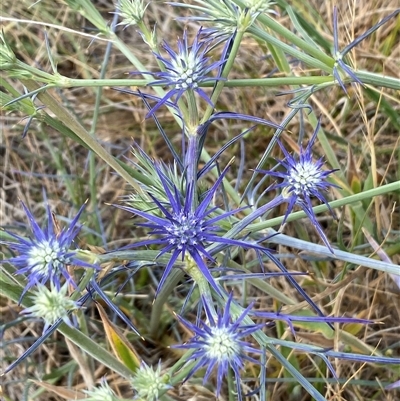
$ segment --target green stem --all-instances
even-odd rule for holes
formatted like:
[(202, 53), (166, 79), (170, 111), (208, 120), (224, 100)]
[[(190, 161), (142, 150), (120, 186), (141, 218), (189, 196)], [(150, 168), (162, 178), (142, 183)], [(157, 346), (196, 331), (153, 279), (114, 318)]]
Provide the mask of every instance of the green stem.
[[(297, 59), (302, 61), (306, 64), (311, 67), (316, 68), (331, 74), (334, 61), (330, 56), (327, 60), (332, 60), (332, 63), (326, 63), (307, 54), (301, 51), (297, 50), (297, 48), (289, 45), (285, 43), (261, 29), (256, 26), (253, 26), (249, 28), (248, 32), (260, 39), (272, 44), (277, 47), (281, 49), (286, 53), (291, 55)], [(306, 47), (310, 47), (316, 50), (316, 48), (308, 45)], [(325, 57), (325, 54), (319, 51), (318, 54), (322, 53)], [(297, 38), (299, 39), (297, 35), (292, 34)]]
[[(334, 78), (331, 75), (327, 76), (301, 76), (261, 78), (251, 79), (233, 79), (218, 82), (217, 86), (224, 87), (272, 87), (288, 85), (317, 85), (323, 83), (334, 83)], [(137, 79), (98, 79), (94, 80), (88, 79), (72, 79), (65, 77), (61, 77), (59, 81), (56, 80), (54, 86), (66, 88), (79, 87), (130, 86), (136, 86), (141, 87), (150, 86), (156, 89), (160, 84), (153, 85), (151, 80)], [(355, 71), (356, 75), (363, 83), (400, 90), (400, 80), (397, 78), (369, 72), (365, 71)], [(214, 87), (214, 82), (201, 83), (200, 87)], [(212, 98), (218, 98), (214, 91)], [(331, 73), (330, 69), (327, 73)]]
[[(16, 64), (16, 68), (13, 68), (12, 71), (18, 71), (28, 72), (32, 74), (32, 77), (28, 77), (26, 78), (31, 78), (39, 81), (49, 83), (54, 81), (55, 76), (57, 76), (60, 74), (54, 74), (47, 73), (37, 68), (31, 66), (17, 59)], [(16, 76), (19, 78), (24, 79), (24, 76), (22, 72), (21, 76)]]
[[(322, 51), (299, 37), (299, 36), (283, 26), (268, 15), (264, 14), (258, 15), (257, 21), (261, 22), (261, 23), (287, 40), (287, 42), (292, 44), (299, 48), (308, 53), (316, 59), (320, 61), (322, 64), (331, 68), (333, 67), (334, 61), (332, 57), (328, 56)], [(234, 0), (232, 1), (242, 8), (246, 8), (246, 4), (240, 0)], [(273, 38), (280, 43), (278, 44), (284, 44), (280, 40)], [(254, 25), (249, 29), (249, 33), (254, 26)]]
[[(235, 401), (236, 388), (231, 368), (229, 368), (227, 373), (228, 389), (228, 393), (229, 401)], [(235, 377), (235, 379), (239, 380), (240, 379)]]
[(186, 93), (186, 97), (188, 105), (188, 121), (186, 121), (187, 126), (189, 131), (193, 131), (196, 130), (199, 124), (199, 115), (196, 101), (194, 91), (190, 88)]
[(400, 79), (379, 74), (373, 73), (366, 71), (354, 71), (357, 77), (365, 84), (370, 84), (376, 86), (380, 86), (389, 88), (397, 90), (400, 90)]
[[(152, 80), (138, 79), (73, 79), (59, 75), (58, 77), (52, 75), (51, 84), (41, 87), (25, 96), (26, 97), (53, 87), (63, 88), (86, 87), (105, 87), (130, 86), (159, 88), (160, 84), (152, 84)], [(223, 87), (235, 88), (236, 87), (273, 87), (289, 85), (316, 85), (326, 83), (330, 83), (335, 84), (333, 76), (300, 76), (278, 77), (247, 79), (233, 79), (223, 81)], [(356, 75), (363, 83), (398, 90), (400, 90), (400, 80), (394, 77), (386, 76), (365, 71), (355, 71)], [(212, 87), (216, 84), (212, 82), (207, 82), (199, 85), (201, 87)]]
[[(217, 101), (219, 96), (225, 85), (225, 80), (228, 76), (232, 68), (242, 40), (244, 33), (242, 30), (237, 31), (237, 32), (231, 48), (230, 53), (222, 71), (221, 76), (222, 80), (217, 81), (217, 83), (211, 97), (211, 102), (214, 106)], [(208, 105), (201, 122), (202, 125), (204, 123), (209, 119), (212, 114), (214, 107), (210, 105)]]
[(164, 285), (160, 291), (153, 304), (151, 310), (149, 333), (151, 338), (156, 339), (160, 334), (160, 321), (164, 306), (173, 290), (177, 287), (176, 286), (183, 277), (185, 273), (180, 269), (173, 269), (169, 275)]

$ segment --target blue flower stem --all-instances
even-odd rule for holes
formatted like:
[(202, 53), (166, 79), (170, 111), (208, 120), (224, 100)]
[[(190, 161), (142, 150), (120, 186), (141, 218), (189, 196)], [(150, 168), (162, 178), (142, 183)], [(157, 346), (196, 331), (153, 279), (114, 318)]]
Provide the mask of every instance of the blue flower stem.
[[(197, 133), (197, 126), (192, 128), (188, 127), (188, 145), (187, 152), (185, 156), (186, 179), (188, 183), (191, 192), (192, 202), (190, 206), (193, 213), (196, 209), (198, 204), (197, 191), (197, 183), (198, 161), (198, 157), (199, 153), (198, 149), (199, 143), (199, 139)], [(190, 196), (187, 193), (186, 196)]]
[(208, 280), (204, 276), (204, 275), (199, 268), (196, 262), (192, 258), (188, 257), (185, 259), (186, 265), (185, 272), (190, 276), (197, 285), (201, 296), (205, 301), (211, 313), (216, 320), (218, 317), (216, 310), (215, 310), (213, 298)]

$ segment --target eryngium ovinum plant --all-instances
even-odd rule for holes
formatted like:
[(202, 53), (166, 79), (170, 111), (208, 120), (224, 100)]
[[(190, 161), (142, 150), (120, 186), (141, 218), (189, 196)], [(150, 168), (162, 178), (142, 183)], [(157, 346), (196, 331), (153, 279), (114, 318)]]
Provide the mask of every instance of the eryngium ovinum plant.
[[(95, 368), (94, 361), (107, 368), (98, 383), (84, 375), (87, 390), (74, 391), (78, 378), (65, 388), (47, 387), (63, 398), (95, 400), (171, 400), (189, 393), (211, 391), (217, 398), (233, 400), (278, 400), (273, 387), (283, 373), (290, 399), (305, 399), (301, 387), (315, 400), (322, 401), (342, 392), (340, 383), (353, 383), (348, 370), (336, 373), (337, 360), (347, 360), (358, 364), (385, 364), (386, 377), (377, 378), (382, 393), (386, 384), (395, 389), (400, 358), (384, 356), (379, 348), (371, 348), (355, 334), (378, 322), (340, 312), (332, 315), (335, 298), (310, 296), (316, 264), (334, 260), (346, 266), (330, 285), (345, 280), (351, 266), (360, 266), (398, 275), (398, 266), (346, 250), (317, 215), (328, 210), (331, 222), (338, 216), (334, 208), (360, 202), (352, 211), (353, 219), (370, 222), (361, 201), (396, 190), (400, 183), (381, 185), (373, 190), (354, 193), (323, 129), (325, 119), (313, 110), (312, 94), (338, 87), (345, 92), (348, 102), (355, 102), (356, 90), (376, 100), (374, 88), (400, 89), (399, 80), (386, 75), (356, 69), (346, 57), (352, 49), (400, 12), (393, 11), (341, 49), (337, 7), (333, 8), (333, 40), (331, 44), (293, 8), (284, 1), (223, 0), (171, 2), (168, 9), (184, 27), (176, 40), (160, 40), (162, 24), (146, 18), (153, 8), (161, 19), (165, 5), (140, 0), (118, 0), (114, 12), (105, 17), (90, 0), (66, 0), (69, 12), (82, 15), (97, 31), (92, 40), (108, 40), (99, 79), (73, 79), (58, 73), (47, 34), (45, 40), (52, 72), (18, 60), (6, 31), (1, 35), (1, 68), (5, 77), (1, 101), (6, 110), (22, 112), (29, 117), (22, 133), (24, 138), (37, 118), (90, 151), (89, 160), (92, 169), (97, 155), (125, 181), (127, 189), (120, 201), (102, 205), (113, 214), (122, 214), (131, 228), (132, 239), (118, 238), (123, 245), (118, 248), (102, 235), (102, 249), (83, 242), (81, 238), (102, 226), (81, 225), (88, 206), (82, 205), (72, 221), (60, 223), (51, 210), (49, 189), (43, 191), (46, 213), (44, 222), (34, 216), (32, 206), (20, 201), (30, 229), (18, 234), (8, 227), (0, 233), (6, 256), (1, 264), (0, 294), (20, 305), (25, 320), (43, 322), (43, 330), (21, 356), (8, 363), (3, 372), (4, 377), (35, 356), (34, 352), (58, 329), (74, 352), (73, 342), (87, 356), (76, 362), (81, 370)], [(156, 158), (149, 155), (150, 151), (133, 142), (129, 162), (108, 152), (95, 137), (102, 87), (106, 86), (142, 101), (148, 111), (146, 117), (154, 121), (169, 153)], [(264, 115), (255, 116), (227, 106), (220, 95), (244, 86), (273, 88), (292, 96), (282, 121), (267, 120), (268, 107), (260, 107)], [(50, 95), (48, 88), (99, 87), (90, 134), (65, 106)], [(280, 76), (246, 76), (246, 69), (235, 69), (241, 47), (252, 38), (261, 45)], [(104, 79), (112, 45), (133, 64), (127, 79)], [(133, 34), (136, 30), (154, 58), (153, 68), (146, 68), (137, 52), (118, 37), (118, 24)], [(248, 127), (216, 146), (208, 147), (210, 133), (240, 123)], [(283, 224), (302, 217), (309, 236), (320, 240), (307, 241), (285, 234)], [(255, 161), (249, 148), (256, 132), (271, 132), (265, 148)], [(181, 134), (180, 144), (172, 140), (162, 124), (167, 111), (175, 120)], [(93, 304), (97, 305), (107, 339), (92, 334)], [(132, 389), (125, 393), (108, 382), (116, 372)], [(294, 257), (310, 264), (309, 271), (295, 272)], [(317, 333), (327, 341), (335, 339), (330, 348), (312, 340)], [(20, 96), (11, 82), (22, 82), (26, 92)], [(290, 23), (283, 27), (278, 16), (286, 14)], [(310, 335), (301, 339), (296, 335), (300, 328)], [(324, 275), (319, 275), (317, 288), (322, 288)], [(89, 199), (90, 208), (96, 207), (96, 199)], [(277, 289), (272, 283), (287, 283)], [(340, 199), (332, 202), (333, 191)], [(281, 288), (293, 288), (287, 295)]]

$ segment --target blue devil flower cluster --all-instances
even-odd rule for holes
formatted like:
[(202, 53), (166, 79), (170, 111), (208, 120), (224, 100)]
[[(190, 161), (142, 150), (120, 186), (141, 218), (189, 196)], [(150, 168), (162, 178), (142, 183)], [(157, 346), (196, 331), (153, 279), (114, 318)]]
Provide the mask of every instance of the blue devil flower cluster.
[(175, 348), (189, 349), (194, 350), (189, 359), (196, 361), (186, 378), (187, 381), (195, 372), (204, 367), (207, 368), (203, 379), (203, 383), (207, 382), (215, 367), (217, 371), (217, 381), (216, 394), (219, 396), (224, 379), (231, 368), (235, 377), (236, 391), (239, 400), (242, 400), (240, 380), (240, 372), (244, 367), (244, 361), (246, 360), (259, 365), (259, 361), (248, 354), (261, 354), (260, 349), (254, 348), (251, 343), (243, 340), (253, 333), (262, 328), (265, 324), (253, 324), (251, 325), (243, 324), (243, 320), (254, 305), (249, 305), (236, 320), (233, 320), (231, 313), (231, 305), (233, 298), (232, 292), (229, 296), (224, 310), (220, 310), (216, 317), (212, 312), (205, 299), (203, 301), (206, 316), (208, 323), (201, 321), (194, 324), (178, 316), (179, 321), (191, 331), (195, 334), (187, 343), (175, 346)]
[(326, 246), (333, 252), (333, 250), (324, 232), (317, 220), (312, 208), (312, 198), (316, 198), (323, 203), (327, 205), (333, 217), (335, 217), (323, 193), (331, 187), (339, 188), (339, 186), (326, 180), (335, 170), (323, 170), (324, 162), (322, 157), (316, 161), (313, 160), (312, 148), (315, 142), (320, 126), (320, 120), (310, 140), (305, 148), (300, 147), (300, 153), (298, 158), (287, 151), (279, 139), (277, 141), (285, 157), (277, 162), (283, 167), (283, 171), (267, 170), (260, 170), (260, 172), (282, 179), (281, 183), (272, 185), (268, 190), (282, 188), (281, 200), (288, 203), (283, 224), (295, 206), (300, 207), (306, 214), (316, 229)]
[(242, 243), (236, 240), (223, 237), (217, 234), (222, 230), (216, 223), (237, 212), (236, 210), (221, 214), (214, 217), (210, 217), (216, 208), (210, 208), (211, 201), (215, 195), (224, 177), (225, 172), (220, 176), (196, 208), (193, 208), (194, 202), (195, 190), (193, 182), (187, 182), (184, 195), (178, 190), (177, 186), (168, 180), (156, 163), (155, 168), (168, 200), (167, 205), (150, 194), (149, 195), (163, 215), (162, 217), (127, 206), (116, 206), (149, 221), (137, 224), (152, 230), (148, 233), (157, 238), (134, 243), (135, 247), (155, 244), (163, 246), (159, 256), (172, 251), (171, 257), (164, 271), (156, 293), (164, 284), (178, 257), (183, 259), (187, 252), (198, 265), (201, 271), (216, 291), (220, 294), (220, 290), (210, 273), (209, 268), (203, 258), (214, 261), (213, 257), (207, 252), (206, 245), (212, 243), (225, 243), (229, 245), (235, 245)]
[[(236, 118), (277, 127), (276, 125), (261, 119), (236, 113), (216, 113), (194, 133), (184, 131), (183, 136), (187, 138), (187, 146), (183, 147), (182, 157), (174, 150), (175, 164), (171, 169), (163, 163), (153, 161), (140, 149), (135, 154), (139, 161), (136, 166), (151, 177), (152, 185), (143, 185), (139, 198), (148, 200), (146, 209), (141, 208), (135, 198), (131, 205), (114, 205), (141, 218), (136, 225), (146, 228), (150, 238), (130, 244), (127, 248), (157, 246), (160, 251), (158, 256), (170, 255), (158, 284), (156, 296), (160, 293), (177, 261), (181, 262), (186, 272), (201, 289), (205, 320), (198, 318), (195, 324), (178, 315), (178, 320), (193, 333), (193, 337), (177, 347), (193, 351), (186, 362), (192, 364), (186, 380), (205, 367), (204, 383), (215, 369), (217, 381), (216, 394), (220, 394), (224, 380), (230, 370), (234, 373), (238, 400), (242, 399), (241, 386), (241, 373), (246, 361), (260, 363), (253, 355), (260, 355), (260, 350), (244, 339), (259, 330), (266, 324), (252, 324), (249, 316), (265, 319), (281, 320), (286, 321), (294, 333), (293, 322), (298, 321), (333, 323), (345, 323), (355, 319), (326, 317), (322, 313), (295, 281), (279, 260), (266, 248), (262, 246), (260, 239), (255, 240), (243, 232), (250, 223), (272, 208), (283, 203), (288, 204), (285, 220), (296, 206), (304, 211), (328, 248), (334, 252), (313, 211), (312, 198), (327, 204), (325, 192), (335, 185), (326, 180), (335, 170), (325, 170), (322, 158), (314, 160), (312, 152), (320, 127), (318, 123), (306, 147), (301, 147), (299, 156), (291, 155), (279, 140), (277, 140), (285, 158), (278, 161), (278, 169), (258, 171), (283, 180), (268, 189), (281, 189), (281, 194), (272, 201), (262, 206), (243, 219), (236, 217), (247, 208), (229, 209), (215, 205), (214, 201), (224, 189), (223, 183), (229, 166), (222, 171), (208, 190), (202, 192), (199, 182), (206, 172), (218, 166), (217, 158), (221, 151), (203, 168), (199, 168), (199, 157), (206, 138), (208, 128), (213, 121), (223, 118)], [(217, 263), (215, 258), (217, 253), (229, 252), (239, 248), (256, 250), (257, 255), (265, 255), (276, 264), (320, 315), (315, 317), (299, 317), (275, 313), (254, 314), (250, 304), (234, 320), (232, 312), (233, 294), (228, 296), (225, 308), (215, 312), (212, 292), (206, 292), (205, 281), (215, 293), (217, 297), (226, 296), (225, 291), (214, 275), (222, 270), (210, 268)], [(156, 55), (167, 71), (153, 74), (163, 79), (154, 82), (173, 88), (148, 112), (155, 118), (154, 113), (168, 100), (175, 97), (176, 101), (186, 96), (187, 91), (195, 91), (210, 104), (208, 96), (198, 88), (198, 83), (220, 79), (205, 75), (222, 64), (224, 59), (211, 64), (206, 54), (209, 44), (196, 37), (192, 49), (188, 45), (186, 32), (183, 41), (178, 43), (178, 53), (163, 44), (171, 60)], [(370, 321), (360, 319), (356, 321), (365, 324)], [(141, 167), (140, 160), (147, 166), (147, 170)], [(167, 138), (168, 148), (174, 148)], [(197, 272), (192, 272), (193, 265), (197, 266)], [(263, 257), (259, 261), (263, 266)]]
[[(172, 270), (179, 263), (201, 291), (201, 310), (195, 323), (177, 315), (177, 320), (194, 334), (187, 342), (175, 347), (190, 350), (186, 361), (190, 366), (186, 380), (205, 367), (204, 383), (216, 369), (216, 394), (220, 395), (225, 377), (234, 372), (237, 398), (241, 401), (241, 373), (247, 361), (258, 364), (261, 350), (245, 339), (261, 332), (266, 323), (254, 324), (250, 318), (285, 321), (294, 333), (293, 322), (298, 321), (333, 323), (355, 322), (367, 324), (369, 320), (331, 317), (325, 317), (283, 265), (262, 243), (268, 239), (255, 236), (248, 229), (249, 225), (277, 205), (287, 204), (284, 222), (296, 207), (303, 210), (329, 250), (335, 252), (313, 212), (313, 200), (317, 200), (329, 206), (324, 193), (337, 186), (328, 180), (335, 170), (325, 169), (323, 158), (313, 159), (313, 149), (320, 127), (318, 123), (306, 147), (301, 146), (299, 155), (293, 155), (287, 151), (281, 140), (276, 140), (284, 156), (274, 169), (257, 171), (279, 180), (268, 188), (281, 191), (272, 201), (252, 210), (248, 207), (229, 208), (228, 202), (223, 201), (219, 204), (214, 199), (225, 198), (224, 183), (230, 165), (221, 170), (217, 158), (232, 144), (244, 136), (240, 135), (227, 144), (204, 166), (200, 167), (199, 162), (208, 129), (212, 122), (222, 118), (234, 118), (281, 128), (274, 123), (242, 114), (225, 112), (214, 114), (196, 130), (183, 130), (182, 157), (162, 131), (176, 161), (172, 167), (161, 162), (155, 162), (140, 149), (137, 154), (140, 160), (137, 166), (147, 176), (149, 183), (141, 185), (140, 202), (115, 206), (140, 218), (135, 224), (146, 229), (149, 238), (130, 244), (127, 248), (156, 247), (159, 252), (157, 260), (162, 256), (168, 256), (156, 292), (156, 297), (166, 284)], [(47, 225), (41, 228), (26, 205), (21, 202), (30, 224), (32, 235), (28, 238), (6, 231), (14, 240), (0, 242), (18, 255), (2, 261), (15, 266), (15, 274), (24, 276), (27, 280), (21, 297), (34, 286), (41, 287), (42, 299), (48, 295), (47, 286), (66, 294), (64, 283), (76, 285), (69, 266), (96, 267), (81, 259), (72, 246), (80, 229), (78, 221), (83, 211), (83, 206), (67, 228), (59, 230), (47, 205)], [(235, 301), (231, 292), (228, 296), (220, 282), (223, 277), (216, 277), (224, 268), (224, 259), (238, 254), (239, 249), (254, 250), (262, 269), (266, 260), (272, 261), (320, 315), (304, 317), (268, 312), (253, 312), (253, 303), (242, 309)], [(195, 93), (213, 107), (209, 96), (199, 85), (222, 80), (219, 74), (227, 58), (226, 47), (220, 60), (212, 62), (208, 54), (219, 38), (209, 31), (201, 29), (190, 46), (186, 31), (175, 52), (166, 42), (162, 45), (167, 55), (155, 54), (163, 71), (151, 73), (156, 78), (153, 84), (165, 86), (168, 90), (149, 111), (148, 116), (152, 116), (162, 130), (154, 112), (165, 105), (178, 107), (180, 100), (184, 98), (189, 106), (194, 100)], [(334, 9), (334, 49), (336, 63), (332, 71), (340, 86), (346, 91), (340, 72), (344, 71), (355, 82), (361, 82), (342, 58), (362, 39), (354, 41), (340, 53), (338, 49), (337, 13)], [(69, 323), (68, 312), (62, 309), (62, 299), (57, 297), (57, 305), (52, 305), (51, 319), (46, 322), (46, 328), (56, 322), (58, 316)], [(199, 181), (210, 171), (219, 171), (218, 176), (208, 190), (204, 190)], [(225, 1), (213, 2), (234, 18), (240, 8)], [(249, 2), (255, 18), (261, 13), (269, 11), (265, 2)], [(49, 313), (44, 301), (40, 306), (26, 309), (25, 313)], [(93, 283), (92, 290), (103, 295), (99, 283)], [(237, 27), (227, 30), (232, 40)], [(220, 306), (226, 301), (224, 308), (215, 309), (215, 298)], [(153, 389), (155, 394), (164, 389), (164, 385)], [(202, 10), (206, 2), (198, 1)], [(143, 95), (144, 100), (156, 97)], [(207, 22), (213, 15), (203, 17)]]

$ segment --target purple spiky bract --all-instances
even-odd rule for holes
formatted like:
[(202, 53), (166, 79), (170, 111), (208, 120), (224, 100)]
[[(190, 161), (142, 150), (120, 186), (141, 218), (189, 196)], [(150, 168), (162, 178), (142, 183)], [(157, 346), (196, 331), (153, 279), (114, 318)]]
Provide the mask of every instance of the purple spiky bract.
[(220, 310), (215, 317), (207, 303), (203, 298), (203, 303), (207, 321), (199, 321), (194, 324), (178, 316), (179, 321), (195, 334), (187, 343), (173, 347), (194, 350), (186, 362), (195, 361), (194, 367), (190, 370), (185, 380), (187, 380), (192, 376), (200, 369), (206, 366), (206, 371), (203, 379), (203, 383), (207, 382), (212, 372), (217, 369), (217, 386), (216, 391), (217, 397), (220, 393), (224, 379), (229, 373), (229, 368), (233, 371), (235, 378), (238, 399), (242, 400), (240, 385), (240, 372), (244, 367), (244, 361), (249, 361), (256, 364), (260, 364), (258, 360), (247, 354), (261, 354), (260, 350), (251, 346), (253, 345), (243, 339), (261, 328), (265, 324), (254, 324), (250, 325), (242, 324), (244, 319), (248, 314), (253, 305), (252, 303), (245, 309), (236, 320), (231, 317), (231, 305), (233, 298), (232, 292), (227, 300), (224, 310)]

